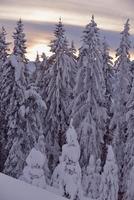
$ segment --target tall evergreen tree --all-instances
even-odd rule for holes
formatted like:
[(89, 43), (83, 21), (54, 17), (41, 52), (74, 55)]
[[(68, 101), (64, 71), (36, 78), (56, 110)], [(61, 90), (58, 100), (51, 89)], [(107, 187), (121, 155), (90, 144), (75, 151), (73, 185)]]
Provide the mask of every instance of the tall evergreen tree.
[(9, 44), (6, 40), (6, 35), (7, 35), (6, 31), (4, 27), (2, 27), (0, 34), (0, 63), (3, 64), (6, 60), (8, 55), (9, 47), (8, 47), (10, 43)]
[[(22, 103), (24, 99), (24, 89), (26, 85), (26, 83), (24, 73), (24, 65), (22, 62), (18, 62), (16, 57), (15, 55), (11, 55), (3, 66), (3, 70), (1, 84), (1, 97), (2, 101), (1, 106), (1, 112), (3, 124), (3, 130), (2, 128), (1, 132), (3, 135), (3, 139), (5, 139), (6, 143), (6, 151), (9, 152), (14, 142), (14, 138), (25, 131), (25, 127), (23, 127), (23, 123), (19, 117), (19, 113), (18, 112)], [(17, 153), (18, 148), (15, 152)]]
[(112, 148), (113, 147), (109, 145), (108, 148), (108, 152), (106, 162), (104, 167), (104, 171), (103, 171), (101, 184), (100, 189), (100, 199), (103, 200), (117, 200), (118, 198), (118, 167), (115, 160), (114, 153)]
[(124, 172), (123, 187), (124, 190), (123, 190), (125, 194), (123, 196), (123, 200), (129, 200), (133, 199), (129, 193), (133, 193), (131, 192), (131, 188), (132, 188), (134, 183), (132, 183), (133, 179), (132, 173), (134, 168), (133, 165), (134, 167), (134, 122), (133, 124), (134, 116), (134, 78), (133, 80), (132, 87), (128, 100), (127, 105), (126, 103), (127, 109), (127, 118), (126, 116), (127, 124), (127, 138), (125, 148), (124, 162), (123, 171)]
[(45, 120), (45, 130), (46, 138), (47, 142), (46, 142), (49, 154), (49, 166), (51, 166), (51, 170), (53, 170), (57, 163), (62, 146), (64, 144), (65, 138), (65, 132), (68, 126), (69, 120), (69, 114), (68, 107), (70, 104), (72, 100), (73, 96), (73, 88), (75, 83), (76, 67), (76, 62), (73, 57), (70, 56), (68, 48), (67, 41), (65, 37), (65, 32), (64, 27), (60, 19), (59, 23), (56, 26), (55, 33), (54, 31), (55, 39), (50, 43), (51, 50), (53, 54), (49, 61), (50, 65), (50, 81), (48, 85), (47, 92), (48, 95), (47, 100), (48, 111)]
[(113, 83), (114, 79), (113, 66), (112, 58), (113, 59), (109, 54), (109, 46), (107, 42), (105, 36), (102, 44), (102, 48), (103, 64), (103, 70), (105, 82), (106, 88), (105, 96), (106, 100), (107, 117), (106, 124), (106, 131), (104, 135), (104, 143), (102, 149), (102, 159), (101, 157), (102, 163), (102, 168), (104, 165), (106, 160), (107, 152), (107, 144), (111, 144), (113, 137), (112, 133), (109, 128), (110, 122), (112, 116), (111, 107), (112, 101)]
[(0, 33), (0, 83), (1, 87), (0, 90), (0, 122), (1, 120), (0, 127), (1, 132), (0, 137), (0, 156), (1, 154), (0, 159), (0, 170), (1, 172), (3, 168), (3, 164), (5, 160), (6, 156), (5, 146), (6, 142), (5, 132), (4, 128), (5, 130), (5, 119), (4, 121), (5, 114), (6, 113), (2, 112), (2, 102), (3, 100), (1, 94), (2, 96), (2, 79), (3, 65), (6, 60), (8, 55), (8, 49), (9, 51), (8, 45), (10, 44), (6, 42), (6, 35), (7, 35), (5, 30), (3, 26), (2, 29)]
[(5, 173), (14, 177), (18, 177), (22, 171), (24, 166), (26, 157), (30, 150), (38, 139), (39, 135), (43, 134), (41, 123), (42, 116), (41, 116), (44, 104), (40, 96), (34, 87), (30, 86), (30, 89), (27, 85), (27, 81), (25, 71), (26, 73), (25, 67), (26, 69), (25, 60), (26, 62), (25, 55), (25, 42), (23, 30), (23, 25), (20, 19), (17, 25), (16, 32), (14, 39), (15, 40), (14, 45), (14, 50), (12, 55), (8, 59), (5, 63), (3, 67), (2, 80), (2, 91), (1, 95), (2, 101), (1, 111), (3, 114), (5, 121), (5, 128), (4, 130), (6, 134), (7, 140), (6, 148), (8, 152), (8, 156), (5, 163), (4, 168), (4, 173)]
[(124, 30), (121, 33), (121, 38), (120, 45), (116, 52), (116, 55), (117, 59), (115, 63), (115, 67), (117, 68), (116, 78), (116, 82), (113, 95), (113, 103), (112, 108), (114, 113), (113, 117), (111, 121), (110, 128), (113, 132), (115, 137), (113, 142), (114, 148), (119, 170), (119, 199), (122, 199), (124, 194), (124, 187), (123, 189), (124, 180), (123, 182), (125, 172), (123, 172), (124, 164), (125, 148), (127, 137), (127, 121), (126, 117), (127, 109), (126, 105), (127, 103), (129, 94), (131, 89), (132, 81), (130, 70), (130, 56), (129, 52), (130, 48), (129, 20), (128, 19), (124, 26)]
[(102, 149), (103, 138), (105, 131), (105, 127), (107, 116), (105, 105), (105, 94), (106, 90), (104, 77), (103, 70), (103, 61), (99, 37), (99, 30), (95, 21), (94, 20), (94, 16), (92, 16), (91, 22), (87, 25), (84, 31), (83, 41), (83, 45), (80, 49), (80, 53), (78, 63), (78, 73), (76, 85), (76, 97), (74, 103), (74, 110), (73, 112), (74, 124), (78, 131), (82, 154), (81, 152), (81, 163), (82, 167), (83, 167), (88, 165), (90, 155), (93, 155), (96, 159), (101, 157)]
[(17, 25), (15, 29), (15, 32), (13, 34), (14, 41), (14, 45), (13, 54), (17, 56), (17, 57), (23, 61), (25, 60), (26, 46), (26, 42), (24, 30), (24, 26), (21, 19), (17, 22)]
[(38, 77), (37, 84), (40, 89), (40, 93), (43, 99), (45, 100), (47, 98), (48, 94), (48, 88), (49, 82), (51, 78), (51, 60), (48, 59), (50, 58), (47, 58), (45, 54), (41, 55), (44, 56), (41, 58), (43, 58), (40, 69), (38, 71), (38, 75), (39, 73)]
[(10, 121), (8, 135), (10, 142), (12, 141), (12, 143), (7, 159), (5, 163), (4, 173), (5, 173), (14, 177), (19, 177), (22, 172), (23, 168), (25, 164), (25, 160), (31, 150), (38, 140), (39, 136), (43, 134), (43, 125), (42, 127), (43, 122), (42, 120), (44, 114), (46, 110), (46, 106), (40, 95), (39, 95), (36, 90), (32, 85), (28, 88), (23, 90), (23, 94), (22, 92), (23, 97), (23, 99), (21, 95), (21, 100), (19, 105), (14, 112), (10, 116)]

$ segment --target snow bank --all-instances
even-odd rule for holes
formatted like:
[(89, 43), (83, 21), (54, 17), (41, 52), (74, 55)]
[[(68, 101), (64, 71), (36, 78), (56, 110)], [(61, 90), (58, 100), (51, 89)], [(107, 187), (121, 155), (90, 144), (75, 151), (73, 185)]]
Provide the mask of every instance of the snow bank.
[(22, 181), (15, 179), (14, 179), (10, 177), (0, 173), (0, 200), (65, 200), (65, 198), (58, 196), (49, 192), (45, 190), (40, 189), (30, 185)]

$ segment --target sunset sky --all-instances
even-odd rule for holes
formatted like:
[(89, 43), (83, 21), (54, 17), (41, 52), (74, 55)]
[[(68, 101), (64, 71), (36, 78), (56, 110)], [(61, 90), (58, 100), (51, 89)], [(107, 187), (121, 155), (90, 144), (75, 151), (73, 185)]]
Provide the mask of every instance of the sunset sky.
[[(125, 22), (127, 18), (130, 18), (131, 27), (132, 41), (134, 41), (134, 0), (77, 0), (14, 0), (0, 0), (0, 26), (5, 26), (8, 33), (8, 40), (12, 42), (12, 33), (16, 25), (16, 21), (20, 18), (23, 20), (25, 27), (25, 31), (27, 39), (28, 52), (27, 55), (31, 60), (35, 59), (37, 50), (40, 54), (44, 51), (48, 55), (50, 54), (48, 45), (53, 36), (53, 31), (58, 20), (60, 16), (65, 25), (66, 33), (69, 41), (74, 40), (77, 48), (79, 48), (81, 44), (81, 38), (84, 27), (90, 20), (92, 14), (95, 14), (95, 19), (97, 23), (99, 28), (102, 29), (101, 35), (105, 35), (111, 47), (111, 54), (116, 49), (119, 44), (120, 35), (119, 33), (122, 29)], [(134, 46), (132, 42), (132, 47)]]

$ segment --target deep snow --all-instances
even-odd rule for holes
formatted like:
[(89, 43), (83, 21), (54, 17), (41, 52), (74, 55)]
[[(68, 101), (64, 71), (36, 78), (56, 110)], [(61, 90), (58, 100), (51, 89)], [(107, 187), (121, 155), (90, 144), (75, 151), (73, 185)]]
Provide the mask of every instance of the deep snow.
[(36, 187), (30, 185), (22, 181), (12, 178), (1, 173), (0, 174), (0, 200), (66, 200), (65, 198), (61, 197), (50, 192)]

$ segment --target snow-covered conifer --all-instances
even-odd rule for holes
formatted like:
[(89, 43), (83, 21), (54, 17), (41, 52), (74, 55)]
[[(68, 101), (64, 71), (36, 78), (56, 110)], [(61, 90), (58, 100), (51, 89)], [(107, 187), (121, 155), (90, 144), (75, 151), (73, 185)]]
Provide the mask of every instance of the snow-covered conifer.
[(86, 197), (88, 194), (90, 189), (91, 183), (93, 179), (93, 176), (95, 172), (95, 160), (93, 155), (90, 156), (89, 164), (85, 170), (84, 169), (82, 180), (83, 189), (85, 193)]
[(126, 183), (127, 185), (127, 190), (125, 196), (125, 198), (123, 199), (129, 200), (133, 200), (134, 198), (134, 165), (129, 172), (129, 175)]
[(24, 30), (24, 26), (21, 19), (17, 22), (17, 25), (15, 29), (15, 32), (13, 34), (14, 41), (14, 45), (13, 54), (15, 55), (20, 59), (22, 60), (20, 61), (25, 61), (26, 46), (26, 42)]
[[(73, 89), (75, 84), (76, 68), (76, 62), (74, 58), (70, 56), (69, 51), (67, 46), (67, 42), (64, 34), (65, 32), (63, 25), (60, 18), (59, 22), (56, 26), (55, 34), (55, 38), (51, 43), (51, 50), (53, 53), (48, 62), (49, 62), (50, 66), (49, 74), (47, 73), (50, 78), (50, 80), (47, 89), (47, 101), (48, 109), (47, 114), (45, 120), (45, 132), (48, 146), (47, 144), (49, 155), (49, 165), (51, 169), (54, 169), (58, 161), (58, 160), (63, 143), (64, 145), (65, 137), (65, 132), (68, 126), (69, 120), (69, 115), (70, 111), (68, 108), (73, 98)], [(51, 59), (51, 63), (50, 65), (50, 61)]]
[(110, 122), (112, 116), (111, 109), (112, 99), (113, 87), (114, 75), (113, 64), (112, 59), (113, 59), (109, 54), (109, 46), (107, 42), (105, 36), (102, 44), (102, 48), (103, 64), (103, 70), (105, 82), (106, 88), (105, 96), (106, 100), (106, 104), (107, 114), (106, 127), (106, 131), (103, 138), (104, 140), (104, 142), (102, 148), (102, 153), (101, 157), (102, 163), (102, 168), (104, 165), (106, 160), (107, 150), (107, 144), (111, 144), (113, 137), (112, 133), (109, 128)]
[(37, 63), (40, 62), (40, 58), (38, 53), (37, 51), (36, 60)]
[(77, 129), (81, 147), (82, 155), (80, 160), (82, 167), (87, 166), (89, 162), (90, 155), (94, 155), (95, 159), (100, 158), (102, 151), (103, 137), (105, 133), (105, 127), (107, 116), (105, 105), (105, 91), (106, 93), (105, 81), (103, 71), (103, 60), (101, 51), (101, 47), (99, 37), (99, 30), (93, 16), (92, 17), (91, 22), (87, 25), (84, 31), (83, 41), (83, 45), (80, 49), (80, 53), (78, 61), (78, 75), (76, 81), (76, 89), (75, 91), (76, 95), (74, 103), (73, 116), (74, 121), (74, 125)]
[(118, 169), (115, 159), (113, 151), (112, 146), (109, 145), (108, 148), (108, 152), (106, 162), (104, 167), (104, 171), (103, 171), (101, 184), (100, 189), (100, 200), (117, 200), (118, 198)]
[(101, 177), (100, 173), (101, 169), (101, 161), (102, 160), (98, 159), (95, 164), (95, 160), (93, 156), (91, 154), (88, 167), (87, 167), (85, 171), (84, 169), (82, 181), (83, 182), (82, 186), (83, 184), (83, 189), (85, 193), (85, 195), (92, 199), (97, 199), (99, 196), (99, 190), (101, 181)]
[(41, 65), (40, 57), (38, 53), (38, 51), (36, 57), (35, 62), (36, 70), (34, 72), (32, 77), (33, 81), (36, 85), (37, 87), (38, 85), (38, 83), (40, 78), (40, 74), (43, 73)]
[(130, 192), (131, 188), (131, 187), (129, 188), (130, 185), (132, 180), (133, 179), (132, 174), (134, 163), (134, 130), (134, 97), (134, 80), (133, 78), (132, 88), (129, 96), (128, 101), (126, 105), (127, 109), (127, 118), (126, 116), (127, 124), (127, 136), (125, 146), (124, 159), (123, 173), (124, 172), (123, 182), (124, 180), (123, 185), (124, 193), (123, 200), (130, 200), (133, 198), (130, 198), (131, 194), (127, 194)]
[(6, 35), (7, 35), (6, 31), (4, 27), (2, 27), (2, 29), (0, 33), (0, 62), (1, 64), (5, 62), (7, 58), (9, 49), (9, 47), (8, 47), (10, 43), (6, 42)]
[(43, 189), (46, 188), (46, 179), (45, 175), (46, 175), (43, 169), (44, 167), (47, 163), (47, 159), (45, 153), (45, 147), (44, 140), (44, 136), (39, 136), (38, 142), (36, 143), (35, 147), (33, 147), (28, 156), (26, 159), (26, 164), (27, 164), (24, 168), (23, 173), (19, 178), (19, 179), (24, 181), (35, 186), (43, 188)]
[(6, 142), (6, 138), (5, 123), (6, 125), (5, 117), (5, 113), (2, 112), (2, 104), (3, 104), (2, 102), (3, 100), (1, 95), (3, 91), (2, 88), (2, 77), (3, 69), (3, 65), (7, 58), (9, 49), (8, 47), (10, 43), (6, 42), (6, 36), (7, 34), (4, 27), (3, 26), (0, 32), (0, 87), (1, 85), (0, 90), (0, 123), (1, 121), (0, 126), (1, 133), (0, 136), (0, 156), (1, 154), (0, 159), (0, 171), (4, 170), (3, 169), (3, 165), (6, 158), (6, 153), (7, 155), (5, 148)]
[(74, 41), (71, 42), (71, 47), (69, 49), (71, 55), (76, 59), (77, 59), (76, 54), (77, 51), (74, 44)]
[(119, 199), (121, 199), (124, 194), (124, 173), (126, 173), (124, 170), (124, 164), (126, 165), (126, 163), (124, 163), (125, 154), (125, 148), (127, 136), (128, 135), (127, 130), (127, 120), (126, 116), (127, 112), (127, 108), (126, 106), (130, 92), (132, 84), (132, 79), (130, 71), (130, 54), (129, 52), (131, 44), (130, 43), (129, 25), (129, 21), (128, 19), (124, 26), (124, 30), (121, 33), (121, 38), (120, 45), (116, 52), (116, 55), (117, 59), (115, 63), (115, 67), (117, 68), (116, 77), (116, 83), (114, 84), (113, 101), (112, 108), (113, 116), (111, 121), (110, 126), (111, 131), (113, 131), (114, 137), (113, 143), (118, 166), (119, 170), (118, 169), (119, 177)]
[(60, 162), (59, 167), (61, 171), (60, 173), (59, 182), (60, 186), (59, 187), (61, 191), (62, 195), (68, 198), (73, 200), (77, 199), (81, 199), (82, 192), (81, 185), (81, 169), (79, 164), (80, 152), (80, 147), (78, 143), (77, 136), (77, 134), (72, 124), (72, 120), (71, 119), (70, 125), (66, 133), (66, 141), (67, 143), (63, 145), (62, 150), (62, 154), (60, 158)]
[[(21, 173), (24, 166), (25, 160), (29, 152), (37, 140), (39, 136), (39, 135), (43, 134), (42, 121), (42, 116), (44, 115), (46, 108), (46, 106), (40, 95), (39, 95), (34, 87), (30, 86), (30, 88), (26, 88), (26, 85), (21, 85), (16, 84), (14, 88), (15, 96), (12, 97), (11, 100), (9, 108), (9, 112), (7, 116), (8, 122), (7, 131), (8, 141), (7, 148), (9, 151), (9, 153), (5, 163), (4, 172), (5, 173), (12, 176), (17, 178)], [(16, 63), (17, 68), (20, 64), (21, 63)]]

